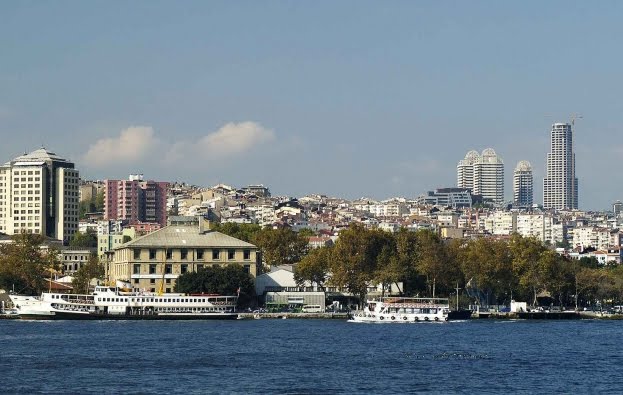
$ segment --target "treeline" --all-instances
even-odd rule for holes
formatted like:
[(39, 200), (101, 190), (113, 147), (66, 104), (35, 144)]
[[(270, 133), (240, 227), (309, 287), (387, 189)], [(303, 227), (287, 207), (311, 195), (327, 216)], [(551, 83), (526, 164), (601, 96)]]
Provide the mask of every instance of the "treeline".
[[(6, 243), (0, 244), (0, 289), (13, 290), (17, 293), (29, 295), (39, 295), (50, 288), (50, 280), (63, 274), (58, 249), (52, 246), (43, 247), (45, 239), (42, 235), (36, 234), (21, 233), (12, 236), (12, 243)], [(103, 279), (104, 269), (97, 256), (92, 255), (87, 263), (81, 266), (79, 270), (74, 273), (73, 280), (74, 293), (87, 293), (90, 281), (94, 278)]]
[(456, 286), (470, 291), (472, 302), (508, 304), (513, 299), (535, 305), (538, 297), (548, 295), (551, 303), (569, 306), (591, 305), (597, 302), (620, 303), (623, 299), (623, 267), (615, 265), (600, 267), (595, 259), (572, 260), (560, 255), (534, 238), (526, 238), (514, 233), (508, 240), (485, 238), (470, 240), (443, 240), (435, 233), (428, 230), (410, 231), (403, 229), (396, 233), (368, 229), (358, 224), (352, 224), (348, 229), (342, 231), (335, 245), (314, 250), (305, 256), (295, 270), (295, 277), (298, 283), (309, 281), (323, 287), (328, 285), (346, 288), (364, 301), (368, 286), (379, 284), (403, 284), (399, 289), (403, 295), (438, 296), (448, 296), (453, 293)]

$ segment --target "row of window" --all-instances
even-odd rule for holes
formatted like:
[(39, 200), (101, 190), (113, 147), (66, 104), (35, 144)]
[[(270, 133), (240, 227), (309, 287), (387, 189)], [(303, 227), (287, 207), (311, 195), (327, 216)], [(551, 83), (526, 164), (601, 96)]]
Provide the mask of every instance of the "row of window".
[[(163, 274), (157, 272), (158, 264), (149, 264), (148, 269), (148, 274)], [(133, 264), (133, 274), (138, 275), (142, 274), (141, 271), (141, 264)], [(180, 274), (186, 274), (189, 270), (189, 264), (180, 264)], [(173, 270), (172, 264), (166, 264), (164, 268), (164, 274), (172, 274)], [(202, 264), (196, 264), (196, 270), (200, 270), (206, 267)], [(250, 265), (245, 265), (244, 267), (246, 272), (249, 273), (250, 271)], [(156, 279), (150, 279), (150, 284), (155, 284)], [(170, 284), (171, 279), (166, 279), (166, 284)], [(213, 267), (219, 267), (220, 265), (216, 264), (212, 264)], [(134, 283), (138, 283), (139, 279), (134, 279)]]
[[(187, 249), (180, 249), (180, 259), (184, 260), (188, 260), (189, 250)], [(217, 249), (212, 250), (212, 260), (220, 260), (221, 255), (221, 251)], [(236, 251), (235, 249), (228, 249), (227, 252), (227, 260), (234, 260)], [(203, 260), (205, 251), (206, 250), (200, 249), (195, 250), (197, 260)], [(141, 260), (141, 249), (133, 249), (133, 256), (134, 260)], [(157, 250), (155, 249), (149, 249), (149, 260), (156, 260)], [(251, 250), (245, 249), (243, 252), (243, 260), (251, 260)], [(168, 260), (172, 259), (172, 255), (173, 251), (169, 249), (170, 250), (166, 250), (166, 259)]]

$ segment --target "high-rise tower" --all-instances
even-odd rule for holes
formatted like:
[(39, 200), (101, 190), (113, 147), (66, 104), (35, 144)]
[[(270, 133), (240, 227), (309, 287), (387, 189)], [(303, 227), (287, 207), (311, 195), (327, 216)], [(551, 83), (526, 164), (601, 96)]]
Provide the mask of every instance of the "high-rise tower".
[(473, 195), (480, 195), (484, 198), (492, 201), (496, 204), (502, 204), (504, 201), (504, 165), (502, 159), (497, 155), (493, 149), (489, 148), (483, 151), (481, 156), (475, 151), (468, 152), (465, 158), (458, 163), (457, 168), (457, 186), (460, 188), (471, 188)]
[(43, 148), (18, 157), (0, 167), (0, 232), (11, 234), (23, 232), (40, 234), (68, 242), (78, 229), (79, 210), (78, 206), (79, 194), (79, 175), (72, 162), (62, 158), (54, 153)]
[(520, 161), (515, 168), (513, 175), (513, 193), (514, 198), (513, 203), (518, 206), (528, 207), (533, 204), (533, 176), (531, 164), (527, 161)]
[(550, 153), (547, 154), (547, 172), (543, 182), (543, 205), (546, 208), (563, 209), (578, 209), (578, 181), (575, 174), (575, 155), (573, 149), (573, 140), (572, 125), (568, 123), (556, 123), (552, 125), (551, 136), (551, 144)]

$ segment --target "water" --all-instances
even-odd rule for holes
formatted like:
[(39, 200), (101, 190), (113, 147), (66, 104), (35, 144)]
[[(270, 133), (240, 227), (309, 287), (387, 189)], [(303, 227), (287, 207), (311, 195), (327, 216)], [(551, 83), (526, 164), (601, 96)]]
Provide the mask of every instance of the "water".
[(508, 321), (488, 320), (442, 323), (396, 324), (356, 324), (333, 320), (264, 320), (239, 321), (172, 321), (28, 322), (0, 319), (0, 393), (182, 393), (186, 394), (259, 393), (302, 394), (399, 393), (554, 393), (623, 393), (623, 363), (621, 340), (623, 321)]

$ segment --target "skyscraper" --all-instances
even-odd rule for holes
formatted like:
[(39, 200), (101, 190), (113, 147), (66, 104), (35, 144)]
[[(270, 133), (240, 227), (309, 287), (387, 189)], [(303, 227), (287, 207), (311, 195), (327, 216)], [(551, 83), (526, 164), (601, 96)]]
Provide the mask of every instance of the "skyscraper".
[(504, 165), (502, 159), (497, 155), (493, 149), (487, 147), (480, 156), (476, 151), (469, 151), (464, 159), (460, 161), (457, 166), (457, 186), (460, 188), (467, 188), (471, 189), (474, 195), (480, 195), (484, 198), (490, 200), (496, 204), (503, 204), (504, 200)]
[(132, 225), (141, 222), (156, 222), (165, 227), (167, 215), (166, 206), (167, 182), (143, 181), (142, 175), (131, 175), (128, 180), (105, 180), (104, 218), (108, 220), (117, 219), (128, 220)]
[(61, 240), (68, 241), (78, 229), (79, 173), (74, 168), (74, 164), (50, 151), (42, 148), (27, 154), (20, 156), (0, 166), (0, 232), (11, 234), (23, 232), (40, 234)]
[(546, 208), (563, 209), (578, 209), (578, 181), (575, 174), (575, 155), (573, 151), (573, 140), (572, 125), (567, 123), (556, 123), (552, 125), (551, 136), (551, 144), (550, 153), (547, 154), (547, 172), (543, 182), (543, 205)]
[(527, 161), (520, 161), (515, 168), (513, 176), (513, 187), (514, 197), (513, 201), (514, 205), (528, 207), (533, 204), (533, 176), (531, 164)]

